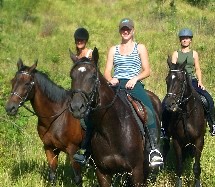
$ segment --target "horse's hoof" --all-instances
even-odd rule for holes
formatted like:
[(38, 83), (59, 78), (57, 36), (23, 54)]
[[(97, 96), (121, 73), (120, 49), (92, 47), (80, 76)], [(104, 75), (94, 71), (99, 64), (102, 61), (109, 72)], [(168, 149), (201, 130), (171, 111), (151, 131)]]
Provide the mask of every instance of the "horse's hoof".
[(182, 178), (180, 177), (178, 177), (176, 181), (176, 187), (182, 187)]
[(201, 183), (199, 179), (195, 179), (195, 187), (201, 187)]
[(79, 187), (83, 186), (82, 185), (82, 177), (78, 176), (75, 176), (74, 179), (75, 184)]

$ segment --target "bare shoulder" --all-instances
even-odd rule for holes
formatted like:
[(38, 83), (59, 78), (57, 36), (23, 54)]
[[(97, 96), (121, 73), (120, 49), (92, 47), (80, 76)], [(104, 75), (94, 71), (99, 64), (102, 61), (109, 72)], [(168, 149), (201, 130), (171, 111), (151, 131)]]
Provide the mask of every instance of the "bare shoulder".
[(194, 50), (193, 51), (193, 57), (197, 57), (198, 56), (198, 52)]
[(147, 49), (145, 45), (143, 44), (138, 44), (137, 47), (139, 53), (147, 51)]
[(110, 54), (114, 54), (116, 50), (116, 46), (112, 46), (111, 48), (110, 46), (109, 52)]
[(174, 51), (172, 54), (172, 56), (178, 56), (178, 51)]

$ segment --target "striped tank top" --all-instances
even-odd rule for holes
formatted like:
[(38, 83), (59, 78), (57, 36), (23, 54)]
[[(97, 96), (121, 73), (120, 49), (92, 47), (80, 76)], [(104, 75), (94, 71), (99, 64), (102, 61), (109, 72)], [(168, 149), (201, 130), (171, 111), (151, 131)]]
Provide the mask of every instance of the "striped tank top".
[(133, 50), (131, 54), (129, 55), (121, 55), (119, 51), (119, 45), (116, 46), (116, 50), (114, 56), (114, 75), (113, 77), (120, 79), (130, 79), (136, 76), (140, 73), (141, 67), (141, 60), (139, 56), (138, 50), (137, 47), (138, 45), (135, 41), (135, 45)]

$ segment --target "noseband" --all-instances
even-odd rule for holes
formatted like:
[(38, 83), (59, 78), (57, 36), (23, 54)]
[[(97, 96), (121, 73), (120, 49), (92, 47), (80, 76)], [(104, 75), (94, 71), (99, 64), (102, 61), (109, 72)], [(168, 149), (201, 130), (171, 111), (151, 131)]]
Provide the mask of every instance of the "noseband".
[[(28, 86), (26, 95), (22, 97), (21, 94), (20, 94), (17, 92), (11, 92), (11, 96), (15, 95), (20, 98), (21, 101), (20, 102), (18, 106), (19, 107), (21, 107), (25, 102), (28, 97), (30, 92), (32, 89), (35, 82), (33, 81), (31, 81), (29, 86)], [(25, 71), (20, 71), (22, 72), (18, 72), (20, 73), (18, 74), (25, 75), (32, 77), (32, 75)]]
[(192, 95), (192, 91), (191, 93), (188, 97), (184, 97), (185, 92), (187, 83), (186, 82), (186, 76), (187, 72), (186, 71), (176, 70), (170, 70), (170, 72), (175, 72), (182, 73), (184, 76), (184, 81), (179, 83), (181, 84), (179, 85), (182, 85), (182, 88), (180, 92), (179, 93), (180, 94), (178, 97), (178, 93), (168, 92), (166, 95), (167, 97), (171, 97), (175, 100), (178, 105), (181, 105), (188, 101), (191, 97)]

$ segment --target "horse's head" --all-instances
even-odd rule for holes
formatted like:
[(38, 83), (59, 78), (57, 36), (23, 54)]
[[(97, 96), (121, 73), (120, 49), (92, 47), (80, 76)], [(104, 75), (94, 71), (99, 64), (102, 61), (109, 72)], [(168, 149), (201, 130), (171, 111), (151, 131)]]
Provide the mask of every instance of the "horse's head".
[(187, 91), (187, 87), (189, 76), (188, 78), (187, 72), (185, 68), (187, 61), (187, 60), (182, 64), (174, 64), (171, 62), (170, 55), (167, 60), (168, 66), (169, 66), (169, 70), (168, 74), (166, 78), (167, 90), (167, 94), (165, 98), (165, 106), (168, 111), (174, 112), (181, 111), (181, 106), (187, 99), (185, 96), (185, 95)]
[(70, 56), (74, 63), (70, 73), (70, 76), (72, 80), (71, 86), (72, 90), (72, 101), (70, 107), (71, 110), (75, 118), (83, 118), (89, 111), (91, 106), (95, 104), (97, 96), (97, 92), (99, 83), (98, 70), (98, 62), (99, 56), (97, 48), (94, 48), (92, 55), (92, 59), (91, 60), (85, 57), (78, 59), (70, 52)]
[(15, 76), (11, 81), (12, 87), (11, 94), (8, 100), (5, 108), (8, 115), (16, 115), (17, 112), (19, 107), (23, 105), (26, 100), (30, 99), (31, 93), (34, 83), (33, 72), (35, 69), (37, 65), (37, 61), (30, 67), (28, 67), (24, 65), (22, 60), (20, 58), (17, 63), (18, 69), (18, 70), (15, 75)]

